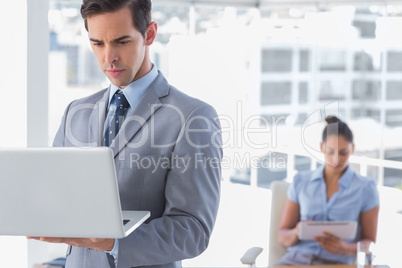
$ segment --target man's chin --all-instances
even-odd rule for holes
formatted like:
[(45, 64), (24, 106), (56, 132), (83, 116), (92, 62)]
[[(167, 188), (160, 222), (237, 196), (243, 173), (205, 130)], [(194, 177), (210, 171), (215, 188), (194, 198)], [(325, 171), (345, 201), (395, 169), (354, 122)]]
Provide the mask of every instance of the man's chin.
[(113, 77), (108, 76), (109, 81), (115, 86), (121, 88), (121, 89), (126, 87), (129, 84), (125, 82), (120, 79), (117, 79)]

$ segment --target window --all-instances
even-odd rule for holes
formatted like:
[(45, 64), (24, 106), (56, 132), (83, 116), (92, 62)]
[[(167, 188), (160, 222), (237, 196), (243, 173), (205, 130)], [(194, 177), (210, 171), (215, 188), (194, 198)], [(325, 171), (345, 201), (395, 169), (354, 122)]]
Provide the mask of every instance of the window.
[(262, 53), (262, 72), (272, 73), (279, 72), (290, 72), (292, 69), (292, 51), (288, 50), (272, 49), (264, 49)]
[(374, 102), (379, 100), (381, 96), (381, 87), (380, 89), (381, 84), (380, 81), (359, 80), (355, 80), (353, 81), (352, 90), (352, 96), (353, 100), (359, 101), (374, 101)]
[(335, 80), (320, 81), (319, 86), (319, 100), (324, 101), (339, 100), (343, 100), (346, 98), (346, 94), (345, 89), (347, 85), (347, 82), (343, 80), (337, 80), (333, 79)]
[(308, 82), (304, 81), (300, 81), (302, 82), (299, 82), (299, 102), (300, 104), (304, 104), (308, 103), (309, 96), (308, 95), (309, 91), (308, 86)]
[(380, 111), (375, 109), (364, 109), (358, 108), (360, 109), (353, 109), (352, 114), (353, 117), (358, 119), (359, 118), (371, 118), (378, 122), (380, 122)]
[(386, 112), (386, 124), (389, 126), (395, 126), (393, 127), (400, 126), (398, 127), (402, 126), (402, 109), (391, 109)]
[(322, 71), (346, 71), (346, 52), (344, 51), (330, 50), (321, 50), (320, 52), (319, 59), (320, 57), (319, 69)]
[[(152, 60), (174, 86), (187, 93), (211, 103), (220, 114), (238, 120), (239, 108), (243, 117), (261, 116), (269, 124), (272, 117), (285, 116), (277, 125), (297, 134), (305, 122), (318, 110), (335, 103), (336, 107), (327, 110), (336, 113), (350, 123), (370, 121), (374, 124), (373, 128), (380, 130), (387, 128), (386, 133), (397, 133), (397, 128), (402, 125), (402, 94), (399, 74), (402, 70), (401, 42), (393, 29), (399, 29), (402, 13), (397, 5), (392, 9), (382, 6), (322, 5), (319, 10), (316, 5), (307, 4), (293, 7), (265, 6), (259, 10), (254, 7), (213, 5), (183, 5), (162, 1), (154, 1), (153, 18), (158, 24), (158, 33), (156, 41), (151, 47)], [(56, 131), (65, 108), (70, 101), (107, 87), (109, 83), (100, 70), (88, 43), (86, 31), (79, 13), (80, 1), (51, 0), (49, 6), (49, 138), (49, 145)], [(369, 141), (364, 140), (356, 153), (379, 157), (402, 148), (402, 141), (394, 141), (391, 149), (385, 148), (377, 137)], [(301, 140), (280, 136), (281, 143), (293, 148)], [(379, 169), (377, 174), (384, 174), (384, 183), (391, 184), (386, 172)], [(364, 130), (356, 123), (357, 136)], [(237, 150), (245, 150), (240, 146)]]
[(390, 72), (401, 72), (402, 70), (402, 52), (396, 51), (389, 51), (387, 54), (388, 63), (387, 66), (387, 71)]
[[(249, 153), (253, 156), (266, 156), (268, 151), (274, 152), (273, 147), (265, 148), (263, 153), (245, 147), (241, 136), (245, 120), (259, 115), (264, 124), (277, 127), (279, 134), (276, 138), (292, 150), (300, 144), (301, 127), (319, 112), (328, 110), (338, 113), (345, 121), (349, 122), (357, 140), (356, 155), (402, 161), (401, 151), (402, 145), (402, 104), (400, 74), (402, 70), (402, 37), (397, 33), (401, 30), (402, 7), (396, 2), (391, 4), (359, 1), (357, 5), (340, 1), (325, 1), (281, 4), (261, 2), (259, 9), (236, 5), (239, 1), (232, 1), (230, 7), (206, 0), (213, 5), (201, 5), (195, 1), (161, 1), (154, 1), (154, 19), (158, 22), (159, 28), (157, 39), (151, 50), (153, 61), (174, 86), (190, 94), (204, 99), (215, 107), (220, 115), (228, 115), (238, 127), (233, 134), (243, 143), (224, 149), (225, 154), (240, 155)], [(85, 96), (108, 86), (108, 82), (100, 71), (88, 44), (87, 35), (79, 14), (80, 1), (42, 0), (49, 8), (48, 18), (49, 22), (49, 145), (59, 125), (64, 109), (71, 100)], [(7, 42), (3, 44), (3, 59), (7, 62), (18, 62), (23, 74), (25, 67), (25, 50), (26, 23), (24, 8), (33, 1), (8, 1), (2, 13), (4, 35), (18, 41), (11, 48)], [(367, 166), (367, 175), (380, 184), (401, 188), (402, 171), (398, 169)], [(26, 112), (20, 111), (17, 122), (22, 126), (12, 135), (3, 133), (2, 146), (23, 145), (26, 139)], [(4, 83), (17, 80), (23, 87), (6, 86), (25, 99), (25, 76), (7, 65), (3, 67)], [(268, 187), (266, 174), (285, 175), (281, 161), (285, 157), (277, 153), (273, 170), (258, 170), (256, 186)], [(223, 180), (230, 180), (230, 174), (235, 174), (239, 181), (252, 181), (254, 175), (247, 162), (241, 172), (231, 166), (223, 171)], [(238, 258), (224, 257), (212, 261), (213, 266), (232, 267), (238, 265)], [(295, 159), (295, 170), (307, 170), (314, 163), (302, 157)], [(7, 125), (10, 121), (5, 115), (11, 106), (4, 103), (2, 122)], [(385, 258), (390, 266), (399, 267), (400, 262)], [(10, 27), (9, 21), (21, 21), (25, 23)], [(239, 203), (230, 203), (231, 209), (245, 202), (239, 199)], [(364, 170), (364, 165), (353, 164), (353, 168)], [(41, 1), (35, 1), (35, 8), (42, 8)], [(391, 243), (399, 243), (392, 232)], [(34, 252), (49, 252), (48, 247)], [(388, 251), (390, 256), (398, 256), (397, 252)], [(393, 208), (399, 207), (400, 202), (394, 201)], [(21, 262), (26, 262), (26, 255), (22, 255)], [(226, 263), (234, 259), (235, 263)], [(258, 233), (259, 238), (265, 236)], [(214, 252), (222, 252), (220, 248)]]
[(358, 51), (360, 52), (355, 52), (354, 57), (354, 70), (364, 72), (362, 71), (370, 72), (375, 71), (379, 71), (379, 66), (380, 61), (376, 62), (375, 59), (375, 55), (367, 53), (368, 52), (362, 51)]
[(261, 98), (261, 104), (264, 105), (273, 105), (290, 104), (291, 100), (291, 83), (289, 82), (267, 82), (262, 85)]
[(310, 51), (303, 49), (300, 52), (300, 67), (299, 65), (300, 72), (306, 72), (310, 71)]
[(389, 81), (387, 84), (387, 88), (386, 99), (389, 100), (402, 100), (402, 81)]

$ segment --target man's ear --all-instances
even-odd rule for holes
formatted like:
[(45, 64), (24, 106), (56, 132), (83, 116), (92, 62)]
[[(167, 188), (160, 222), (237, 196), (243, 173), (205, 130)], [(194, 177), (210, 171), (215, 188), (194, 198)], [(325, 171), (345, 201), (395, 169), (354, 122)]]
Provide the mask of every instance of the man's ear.
[(157, 23), (155, 22), (151, 22), (148, 26), (145, 33), (145, 44), (146, 46), (150, 46), (154, 41), (156, 37), (157, 33)]

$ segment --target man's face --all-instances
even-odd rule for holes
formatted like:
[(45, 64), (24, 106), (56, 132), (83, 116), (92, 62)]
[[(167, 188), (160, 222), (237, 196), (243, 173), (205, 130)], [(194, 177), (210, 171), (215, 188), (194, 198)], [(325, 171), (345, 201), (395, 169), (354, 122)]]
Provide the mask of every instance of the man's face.
[[(150, 63), (148, 57), (147, 46), (149, 43), (134, 26), (132, 20), (132, 16), (130, 10), (126, 7), (115, 12), (96, 15), (87, 18), (88, 31), (91, 44), (94, 53), (100, 67), (112, 84), (121, 88), (125, 88), (129, 84), (145, 75), (150, 71), (149, 67)], [(146, 35), (148, 34), (149, 29), (148, 27)]]

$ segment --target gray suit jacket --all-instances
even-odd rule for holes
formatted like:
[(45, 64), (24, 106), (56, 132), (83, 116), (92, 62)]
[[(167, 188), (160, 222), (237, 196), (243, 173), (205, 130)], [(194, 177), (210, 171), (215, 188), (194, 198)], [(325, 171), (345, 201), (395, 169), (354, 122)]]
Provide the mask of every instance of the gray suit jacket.
[[(204, 251), (207, 247), (216, 217), (219, 203), (222, 150), (220, 127), (216, 112), (210, 105), (188, 96), (169, 85), (163, 75), (159, 73), (158, 77), (147, 90), (139, 103), (126, 118), (115, 140), (110, 146), (114, 153), (122, 210), (151, 210), (151, 218), (127, 237), (119, 240), (118, 266), (123, 268), (142, 266), (165, 267), (180, 267), (183, 259), (195, 257)], [(54, 141), (54, 146), (101, 146), (109, 91), (106, 89), (89, 96), (72, 102), (67, 108)], [(67, 254), (67, 268), (93, 268), (114, 267), (113, 258), (107, 253), (85, 248), (69, 247)]]

